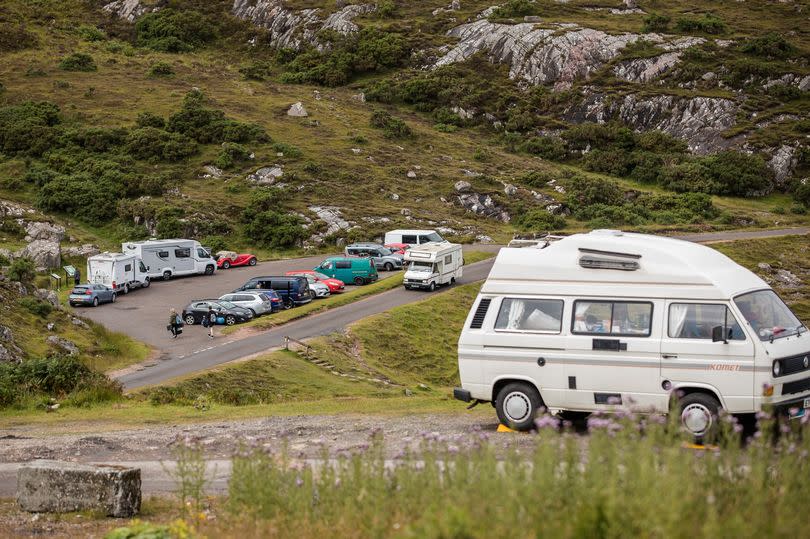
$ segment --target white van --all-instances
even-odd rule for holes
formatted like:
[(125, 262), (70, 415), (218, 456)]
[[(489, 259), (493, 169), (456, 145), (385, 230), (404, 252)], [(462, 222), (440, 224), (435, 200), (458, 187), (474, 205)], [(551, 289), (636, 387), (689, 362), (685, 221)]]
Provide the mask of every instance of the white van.
[(417, 288), (433, 291), (437, 286), (454, 283), (463, 276), (463, 262), (462, 245), (445, 242), (435, 243), (431, 242), (410, 248), (405, 254), (405, 261), (409, 264), (403, 279), (404, 287), (408, 289)]
[(502, 423), (519, 430), (530, 429), (537, 410), (588, 412), (627, 408), (668, 413), (671, 395), (677, 395), (682, 425), (698, 438), (713, 430), (719, 409), (736, 414), (757, 412), (766, 404), (804, 414), (810, 406), (810, 333), (770, 287), (756, 275), (709, 247), (674, 239), (613, 231), (597, 231), (568, 237), (543, 248), (502, 249), (466, 321), (457, 346), (461, 386), (453, 391), (456, 399), (492, 402)]
[(419, 245), (431, 242), (442, 242), (446, 241), (434, 230), (402, 229), (389, 231), (385, 234), (384, 245), (397, 244), (406, 244), (412, 246)]
[(216, 263), (209, 252), (195, 240), (181, 239), (169, 239), (165, 240), (152, 240), (122, 243), (122, 251), (126, 254), (132, 254), (140, 258), (147, 268), (147, 273), (150, 278), (159, 277), (166, 280), (176, 276), (201, 274), (212, 275), (216, 270)]
[(142, 261), (133, 254), (105, 253), (92, 256), (87, 259), (87, 270), (88, 282), (94, 284), (102, 284), (112, 289), (117, 293), (127, 294), (130, 290), (141, 287), (146, 288), (151, 284), (146, 267)]

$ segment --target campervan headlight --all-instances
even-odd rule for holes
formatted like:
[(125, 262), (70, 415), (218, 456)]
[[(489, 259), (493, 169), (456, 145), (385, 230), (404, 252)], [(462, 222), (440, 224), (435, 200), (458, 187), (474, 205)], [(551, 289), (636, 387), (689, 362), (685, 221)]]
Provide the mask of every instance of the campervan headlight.
[(774, 377), (777, 377), (781, 375), (782, 371), (782, 365), (780, 360), (775, 360), (773, 363), (772, 368), (772, 372)]

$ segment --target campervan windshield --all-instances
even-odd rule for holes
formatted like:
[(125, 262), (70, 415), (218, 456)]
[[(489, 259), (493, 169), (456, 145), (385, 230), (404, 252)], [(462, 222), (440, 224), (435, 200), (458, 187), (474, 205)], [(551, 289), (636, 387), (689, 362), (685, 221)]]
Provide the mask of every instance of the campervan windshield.
[(444, 240), (438, 233), (434, 232), (432, 232), (426, 236), (430, 242), (443, 242)]
[(409, 272), (421, 272), (430, 273), (434, 271), (432, 263), (420, 262), (413, 262), (409, 268), (408, 267)]
[(802, 324), (773, 290), (762, 290), (737, 296), (734, 300), (746, 320), (756, 332), (761, 341), (781, 338), (797, 334), (804, 328)]

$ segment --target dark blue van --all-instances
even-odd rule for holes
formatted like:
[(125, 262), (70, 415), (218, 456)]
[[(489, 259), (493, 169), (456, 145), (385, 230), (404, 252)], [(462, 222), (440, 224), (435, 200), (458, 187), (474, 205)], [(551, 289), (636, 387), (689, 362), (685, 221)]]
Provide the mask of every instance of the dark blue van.
[(288, 309), (294, 306), (302, 305), (310, 302), (314, 297), (314, 291), (310, 290), (306, 277), (298, 276), (263, 276), (252, 278), (234, 292), (250, 290), (264, 290), (271, 289), (275, 291), (282, 300), (284, 308)]

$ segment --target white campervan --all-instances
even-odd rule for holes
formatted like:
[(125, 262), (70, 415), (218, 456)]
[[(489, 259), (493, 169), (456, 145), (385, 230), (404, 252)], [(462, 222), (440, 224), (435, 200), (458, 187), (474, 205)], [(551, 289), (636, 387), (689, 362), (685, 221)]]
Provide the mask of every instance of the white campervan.
[(446, 284), (452, 284), (462, 277), (463, 263), (462, 245), (446, 242), (432, 242), (410, 248), (405, 254), (405, 261), (409, 264), (403, 279), (404, 287), (408, 289), (417, 288), (433, 291), (438, 286)]
[(165, 240), (152, 240), (122, 243), (122, 251), (126, 254), (132, 254), (140, 258), (146, 266), (148, 276), (152, 278), (159, 277), (166, 280), (176, 276), (201, 274), (210, 275), (216, 271), (216, 263), (209, 252), (205, 249), (196, 240), (180, 239), (167, 239)]
[(102, 284), (112, 289), (117, 293), (127, 294), (131, 290), (135, 288), (148, 287), (150, 282), (146, 267), (142, 261), (135, 254), (112, 253), (104, 253), (92, 256), (87, 259), (87, 270), (88, 282), (95, 284)]
[(397, 244), (406, 244), (412, 246), (419, 245), (431, 242), (442, 242), (446, 241), (434, 230), (405, 229), (391, 230), (385, 234), (384, 241), (384, 245)]
[(713, 429), (719, 409), (736, 414), (756, 412), (767, 404), (802, 415), (810, 405), (810, 333), (770, 287), (757, 276), (710, 247), (673, 239), (614, 231), (595, 231), (568, 237), (540, 248), (502, 249), (467, 318), (457, 346), (461, 386), (453, 394), (462, 401), (491, 401), (503, 423), (517, 429), (530, 429), (536, 412), (543, 405), (553, 412), (612, 411), (622, 407), (667, 413), (672, 394), (678, 396), (682, 424), (698, 438)]

